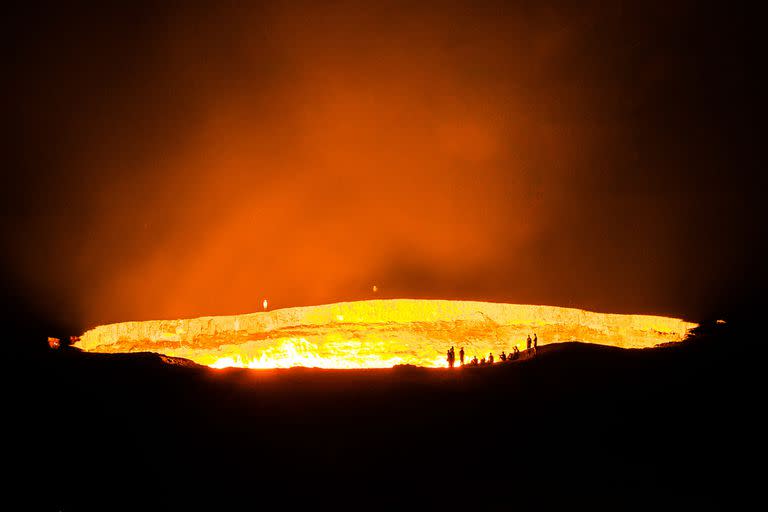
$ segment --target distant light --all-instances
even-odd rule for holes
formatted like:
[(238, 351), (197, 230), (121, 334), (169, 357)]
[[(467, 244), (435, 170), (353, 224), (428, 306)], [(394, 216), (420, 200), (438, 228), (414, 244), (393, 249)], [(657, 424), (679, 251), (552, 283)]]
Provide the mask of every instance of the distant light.
[(336, 317), (338, 321), (342, 321), (344, 320), (344, 316), (342, 315), (337, 315), (337, 317)]
[(264, 299), (262, 303), (263, 309), (265, 309), (265, 311), (268, 307), (268, 300), (266, 299)]
[(720, 324), (725, 324), (726, 322), (725, 320), (719, 319), (715, 321), (717, 322), (715, 323)]
[(48, 337), (48, 343), (51, 349), (56, 349), (60, 348), (60, 339), (55, 337)]
[(373, 285), (372, 288), (372, 290), (375, 294), (378, 290), (378, 289), (377, 285)]

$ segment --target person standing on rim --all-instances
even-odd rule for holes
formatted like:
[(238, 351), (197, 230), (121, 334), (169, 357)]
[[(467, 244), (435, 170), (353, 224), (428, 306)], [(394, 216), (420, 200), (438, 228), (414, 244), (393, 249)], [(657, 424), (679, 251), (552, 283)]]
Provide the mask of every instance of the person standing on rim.
[(537, 335), (538, 334), (534, 333), (533, 344), (533, 350), (534, 356), (537, 355), (537, 348), (538, 342)]
[(462, 366), (464, 365), (464, 361), (465, 353), (463, 347), (461, 347), (460, 350), (459, 354), (460, 360), (460, 365)]
[(529, 356), (531, 355), (532, 341), (530, 334), (527, 337), (527, 343), (526, 341), (527, 349), (527, 355)]

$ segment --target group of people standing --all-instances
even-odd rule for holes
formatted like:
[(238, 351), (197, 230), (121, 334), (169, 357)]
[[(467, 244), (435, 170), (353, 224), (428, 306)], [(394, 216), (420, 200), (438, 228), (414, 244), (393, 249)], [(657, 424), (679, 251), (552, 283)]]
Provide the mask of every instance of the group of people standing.
[[(535, 356), (537, 352), (538, 342), (537, 334), (535, 332), (532, 339), (529, 334), (526, 341), (526, 353), (527, 357), (531, 357)], [(493, 364), (495, 359), (493, 353), (489, 353), (488, 357), (479, 360), (475, 355), (468, 363), (469, 366), (476, 366), (489, 364)], [(512, 351), (508, 356), (503, 350), (499, 356), (501, 362), (511, 361), (519, 359), (520, 355), (520, 350), (514, 345)], [(447, 359), (449, 368), (454, 368), (456, 360), (455, 350), (452, 345), (447, 352)], [(462, 346), (459, 352), (459, 359), (461, 367), (465, 365), (465, 352)]]

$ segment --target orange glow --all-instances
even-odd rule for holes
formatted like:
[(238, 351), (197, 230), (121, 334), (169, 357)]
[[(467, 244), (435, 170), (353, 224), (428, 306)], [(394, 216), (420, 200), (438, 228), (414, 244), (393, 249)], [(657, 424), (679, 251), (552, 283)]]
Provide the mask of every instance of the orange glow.
[(447, 349), (453, 345), (457, 351), (463, 346), (469, 361), (474, 355), (482, 358), (489, 353), (510, 352), (515, 346), (524, 351), (526, 336), (536, 333), (540, 344), (570, 341), (578, 341), (628, 348), (649, 348), (665, 342), (681, 341), (695, 324), (672, 318), (644, 315), (627, 315), (596, 313), (571, 308), (465, 301), (395, 299), (348, 302), (316, 306), (290, 308), (251, 314), (190, 319), (128, 322), (100, 326), (83, 334), (77, 345), (87, 351), (116, 353), (150, 351), (188, 359), (210, 367), (284, 368), (298, 366), (326, 368), (380, 368), (406, 364), (428, 367), (445, 367)]

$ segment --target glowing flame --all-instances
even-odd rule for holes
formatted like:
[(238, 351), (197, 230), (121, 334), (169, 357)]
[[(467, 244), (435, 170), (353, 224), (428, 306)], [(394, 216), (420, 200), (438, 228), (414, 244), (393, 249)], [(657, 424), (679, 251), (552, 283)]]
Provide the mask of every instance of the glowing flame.
[[(215, 368), (238, 367), (259, 369), (278, 368), (287, 368), (299, 366), (322, 368), (371, 368), (390, 367), (404, 363), (403, 358), (395, 356), (388, 358), (372, 354), (367, 357), (351, 358), (344, 354), (338, 354), (326, 357), (322, 357), (318, 355), (319, 350), (317, 345), (309, 342), (304, 338), (283, 339), (279, 345), (266, 349), (257, 357), (244, 359), (241, 354), (219, 358), (209, 366)], [(431, 366), (440, 366), (444, 363), (437, 357)]]
[(464, 347), (467, 363), (475, 355), (481, 358), (493, 353), (497, 359), (502, 350), (510, 354), (515, 346), (525, 352), (527, 336), (537, 333), (539, 346), (551, 342), (579, 341), (628, 348), (652, 347), (661, 343), (682, 340), (695, 324), (676, 319), (656, 316), (604, 314), (568, 308), (462, 301), (394, 299), (363, 301), (284, 309), (243, 315), (160, 321), (128, 322), (100, 326), (83, 334), (76, 344), (84, 350), (100, 352), (128, 352), (151, 351), (174, 357), (186, 358), (210, 367), (282, 368), (301, 366), (325, 368), (378, 368), (406, 364), (430, 367), (446, 367), (446, 351), (454, 345), (457, 356), (460, 348)]

